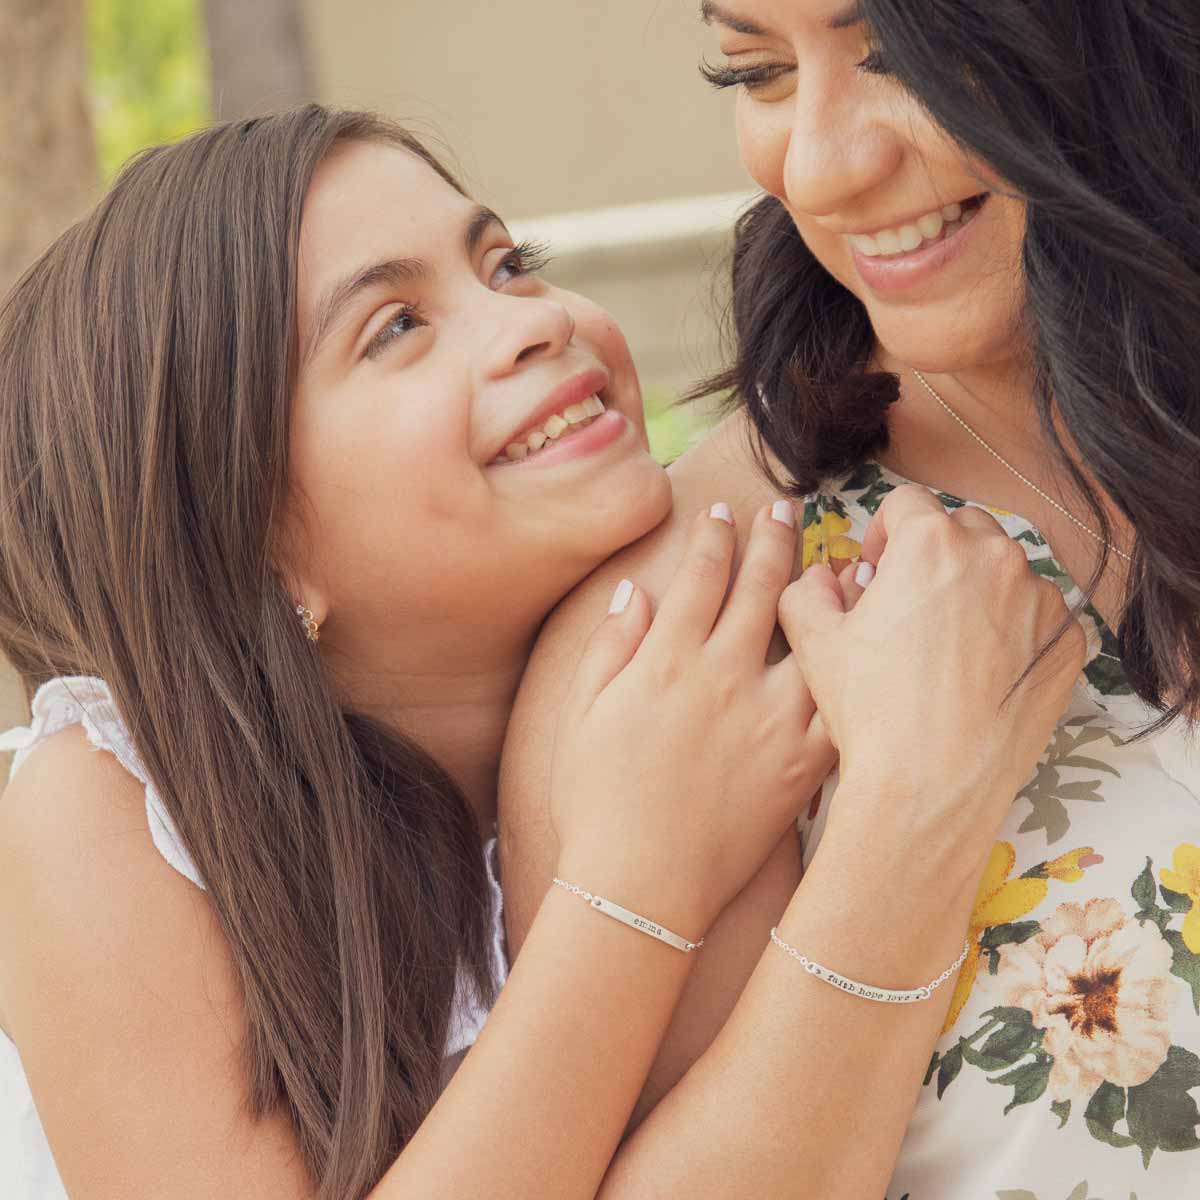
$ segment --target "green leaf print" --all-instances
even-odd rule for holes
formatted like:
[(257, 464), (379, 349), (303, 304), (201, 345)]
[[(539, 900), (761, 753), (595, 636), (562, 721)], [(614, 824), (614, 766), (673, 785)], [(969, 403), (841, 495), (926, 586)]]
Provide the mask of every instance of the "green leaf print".
[(1045, 539), (1032, 529), (1022, 531), (1014, 540), (1027, 543), (1036, 547), (1043, 547), (1048, 544)]
[(1090, 1100), (1084, 1115), (1089, 1130), (1096, 1139), (1117, 1148), (1125, 1148), (1135, 1144), (1133, 1139), (1115, 1131), (1115, 1125), (1125, 1117), (1126, 1091), (1105, 1081), (1097, 1090)]
[(988, 1081), (1001, 1086), (1011, 1086), (1014, 1090), (1013, 1098), (1004, 1109), (1005, 1116), (1016, 1107), (1036, 1101), (1043, 1095), (1047, 1087), (1052, 1063), (1052, 1059), (1046, 1055), (1040, 1055), (1035, 1061), (1018, 1067), (1000, 1076), (992, 1078)]
[(1086, 611), (1096, 622), (1101, 638), (1100, 652), (1085, 667), (1085, 674), (1090, 684), (1102, 695), (1132, 696), (1133, 692), (1120, 660), (1120, 652), (1116, 637), (1104, 624), (1093, 608), (1089, 605)]
[(1178, 1046), (1171, 1046), (1164, 1063), (1146, 1083), (1128, 1089), (1127, 1118), (1130, 1136), (1141, 1148), (1144, 1164), (1148, 1167), (1155, 1150), (1182, 1151), (1200, 1148), (1197, 1127), (1200, 1123), (1200, 1109), (1189, 1091), (1200, 1086), (1200, 1057), (1188, 1050)]
[(945, 1091), (959, 1074), (963, 1064), (963, 1057), (962, 1042), (943, 1055), (938, 1069), (937, 1092), (937, 1098), (941, 1099)]
[[(1200, 1123), (1200, 1109), (1188, 1091), (1200, 1086), (1200, 1057), (1181, 1047), (1172, 1045), (1162, 1066), (1143, 1084), (1125, 1090), (1106, 1082), (1094, 1094), (1085, 1114), (1089, 1129), (1097, 1139), (1118, 1148), (1137, 1145), (1142, 1152), (1143, 1164), (1148, 1167), (1155, 1150), (1182, 1151), (1200, 1148), (1197, 1127)], [(1129, 1134), (1117, 1133), (1115, 1126), (1124, 1116)]]
[(1184, 894), (1172, 891), (1160, 885), (1161, 895), (1165, 905), (1172, 913), (1189, 913), (1192, 903), (1190, 897)]
[[(1145, 867), (1132, 885), (1131, 893), (1139, 908), (1134, 917), (1141, 923), (1153, 921), (1173, 951), (1171, 973), (1190, 986), (1195, 1012), (1200, 1015), (1200, 956), (1191, 951), (1184, 942), (1181, 931), (1168, 928), (1175, 916), (1189, 912), (1192, 903), (1188, 897), (1157, 884), (1152, 867), (1152, 860), (1147, 858)], [(1167, 908), (1157, 902), (1160, 891)]]
[(1071, 1103), (1068, 1099), (1067, 1101), (1056, 1101), (1052, 1103), (1051, 1108), (1052, 1113), (1060, 1120), (1059, 1129), (1065, 1127), (1070, 1115), (1071, 1107)]
[(878, 484), (882, 478), (882, 470), (878, 464), (869, 462), (861, 464), (855, 468), (849, 477), (839, 489), (840, 492), (849, 493), (868, 490)]
[(1200, 1015), (1200, 956), (1189, 950), (1183, 940), (1182, 932), (1175, 930), (1165, 930), (1162, 934), (1174, 952), (1171, 973), (1188, 984), (1191, 989), (1195, 1012)]
[(1120, 778), (1119, 770), (1101, 760), (1076, 753), (1083, 747), (1106, 738), (1115, 746), (1121, 745), (1120, 739), (1103, 725), (1077, 723), (1063, 725), (1057, 730), (1033, 780), (1018, 794), (1017, 800), (1027, 800), (1032, 807), (1017, 831), (1025, 833), (1044, 829), (1048, 846), (1060, 841), (1071, 827), (1066, 801), (1103, 802), (1105, 797), (1100, 790), (1103, 779), (1062, 780), (1063, 769), (1081, 770)]
[[(997, 1200), (1039, 1200), (1037, 1193), (1024, 1189), (1016, 1190), (1001, 1190), (996, 1193)], [(1065, 1200), (1101, 1200), (1101, 1198), (1090, 1194), (1088, 1181), (1083, 1181), (1074, 1188)], [(1136, 1193), (1130, 1193), (1129, 1200), (1138, 1200)]]

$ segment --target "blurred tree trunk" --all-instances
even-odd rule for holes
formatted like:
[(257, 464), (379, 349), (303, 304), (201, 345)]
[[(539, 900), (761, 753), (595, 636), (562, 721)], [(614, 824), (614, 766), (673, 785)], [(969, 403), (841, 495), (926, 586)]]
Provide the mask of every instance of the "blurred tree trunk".
[[(44, 248), (89, 206), (97, 192), (97, 161), (87, 94), (88, 68), (84, 0), (0, 0), (0, 173), (0, 295), (4, 294)], [(14, 670), (0, 657), (0, 731), (27, 720), (24, 691)], [(7, 779), (7, 755), (1, 755), (0, 788)]]
[(2, 295), (49, 242), (84, 211), (95, 195), (97, 183), (96, 155), (87, 96), (87, 55), (83, 0), (0, 0), (0, 279)]
[(259, 115), (312, 99), (312, 89), (299, 0), (205, 0), (212, 78), (212, 102), (215, 119), (228, 120)]

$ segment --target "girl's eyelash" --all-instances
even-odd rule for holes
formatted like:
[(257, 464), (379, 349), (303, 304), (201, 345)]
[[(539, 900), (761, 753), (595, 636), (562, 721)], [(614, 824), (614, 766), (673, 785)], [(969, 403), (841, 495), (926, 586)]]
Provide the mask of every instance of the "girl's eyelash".
[[(365, 352), (365, 358), (374, 359), (395, 340), (414, 328), (427, 324), (421, 306), (414, 303), (402, 305), (372, 339)], [(544, 269), (549, 264), (548, 243), (526, 240), (512, 248), (502, 260), (501, 267), (508, 267), (520, 276), (531, 275)], [(401, 322), (413, 322), (411, 328), (399, 328)]]
[(505, 265), (515, 265), (521, 274), (535, 274), (545, 269), (551, 261), (549, 254), (549, 243), (544, 241), (525, 240), (514, 247), (505, 260)]
[(392, 342), (411, 330), (397, 328), (400, 321), (413, 321), (416, 327), (426, 324), (420, 304), (403, 304), (372, 339), (366, 348), (365, 355), (366, 359), (375, 359)]

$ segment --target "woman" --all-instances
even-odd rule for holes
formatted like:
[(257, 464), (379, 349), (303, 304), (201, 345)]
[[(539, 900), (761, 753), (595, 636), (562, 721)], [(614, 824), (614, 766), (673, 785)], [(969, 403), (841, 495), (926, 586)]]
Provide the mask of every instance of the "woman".
[[(6, 1196), (71, 1196), (592, 1197), (600, 1187), (708, 925), (749, 879), (831, 766), (832, 751), (794, 662), (764, 663), (796, 543), (792, 503), (776, 498), (759, 513), (727, 599), (734, 535), (729, 505), (707, 506), (652, 625), (646, 592), (621, 582), (543, 752), (555, 770), (553, 820), (561, 846), (518, 968), (475, 1042), (506, 965), (490, 846), (499, 752), (518, 678), (545, 612), (585, 573), (663, 518), (670, 491), (646, 449), (637, 382), (620, 332), (602, 311), (537, 279), (534, 249), (514, 246), (496, 215), (475, 205), (422, 147), (390, 123), (312, 106), (284, 116), (220, 126), (138, 159), (91, 216), (63, 237), (12, 292), (0, 313), (0, 643), (37, 690), (31, 726), (4, 739), (17, 754), (0, 821), (0, 1000)], [(978, 610), (982, 661), (1007, 685), (1022, 652), (987, 636), (1001, 602), (1028, 615), (1028, 628), (1045, 638), (1066, 612), (1055, 590), (1022, 570)], [(1044, 713), (1010, 748), (1028, 765), (1064, 703), (1071, 662), (1039, 692)], [(964, 523), (962, 537), (986, 557), (1004, 538)]]
[[(1052, 6), (990, 0), (868, 0), (860, 7), (824, 0), (724, 0), (703, 6), (725, 58), (705, 68), (712, 84), (738, 87), (737, 130), (745, 165), (767, 194), (740, 223), (734, 273), (735, 366), (717, 384), (734, 390), (741, 409), (672, 471), (677, 513), (685, 518), (714, 487), (753, 508), (774, 490), (759, 460), (806, 501), (802, 580), (783, 614), (803, 626), (802, 664), (842, 763), (801, 824), (803, 863), (790, 844), (717, 923), (652, 1074), (642, 1112), (666, 1095), (623, 1152), (624, 1182), (673, 1131), (691, 1152), (645, 1176), (645, 1194), (895, 1197), (1192, 1195), (1200, 1159), (1200, 762), (1180, 726), (1133, 741), (1164, 716), (1195, 713), (1200, 534), (1192, 528), (1200, 427), (1196, 330), (1200, 329), (1200, 18), (1185, 0)], [(1058, 584), (1090, 630), (1087, 668), (1037, 770), (1011, 789), (994, 826), (978, 820), (947, 853), (947, 831), (964, 828), (958, 805), (1005, 722), (966, 738), (951, 719), (978, 691), (977, 643), (958, 623), (968, 611), (914, 590), (881, 604), (884, 575), (906, 563), (914, 579), (948, 527), (929, 517), (930, 545), (893, 543), (864, 599), (848, 617), (833, 610), (830, 566), (849, 583), (856, 559), (878, 562), (872, 515), (912, 496), (914, 480), (926, 502), (958, 517), (990, 505), (1035, 572)], [(590, 593), (620, 571), (656, 588), (680, 528), (669, 523), (605, 569), (549, 626), (519, 701), (503, 796), (510, 923), (519, 942), (553, 837), (535, 821), (541, 772), (529, 752), (596, 604)], [(891, 1013), (794, 973), (765, 935), (777, 923), (783, 941), (847, 974), (881, 983), (919, 948), (910, 931), (965, 930), (969, 950), (953, 993), (924, 1033)], [(917, 792), (930, 823), (882, 853), (871, 822), (856, 818), (867, 779), (886, 825), (897, 798)], [(960, 909), (954, 891), (963, 854), (984, 864), (979, 891)], [(739, 1103), (704, 1105), (718, 1078)], [(1008, 636), (1026, 637), (1016, 613), (1003, 618)], [(822, 902), (830, 912), (823, 928), (807, 917)]]

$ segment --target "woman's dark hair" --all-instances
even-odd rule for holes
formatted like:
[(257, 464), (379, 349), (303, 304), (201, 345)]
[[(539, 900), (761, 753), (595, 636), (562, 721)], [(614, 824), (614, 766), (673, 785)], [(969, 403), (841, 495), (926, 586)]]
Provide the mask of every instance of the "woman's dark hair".
[(30, 687), (54, 675), (86, 674), (106, 680), (200, 875), (226, 937), (245, 999), (245, 1057), (251, 1110), (258, 1116), (283, 1105), (320, 1195), (341, 1200), (368, 1192), (403, 1147), (437, 1096), (459, 960), (482, 998), (491, 998), (487, 890), (475, 818), (448, 776), (416, 746), (347, 707), (277, 574), (277, 550), (288, 487), (288, 427), (297, 363), (297, 257), (302, 208), (313, 172), (333, 146), (348, 141), (374, 141), (419, 156), (456, 188), (452, 177), (406, 132), (378, 117), (313, 107), (208, 129), (179, 144), (147, 151), (126, 168), (96, 211), (62, 236), (7, 296), (0, 310), (0, 643)]
[[(1029, 204), (1023, 254), (1026, 322), (1037, 367), (1037, 399), (1044, 428), (1107, 540), (1110, 525), (1089, 484), (1070, 463), (1051, 418), (1055, 412), (1094, 479), (1136, 529), (1136, 546), (1120, 633), (1124, 666), (1138, 693), (1169, 712), (1200, 713), (1200, 209), (1200, 11), (1195, 0), (863, 0), (862, 11), (883, 63), (967, 153), (986, 164)], [(737, 356), (730, 369), (700, 390), (731, 389), (800, 493), (872, 456), (887, 444), (887, 407), (898, 397), (898, 380), (867, 369), (874, 339), (864, 306), (820, 267), (777, 199), (765, 197), (742, 217), (736, 233), (732, 314)]]

